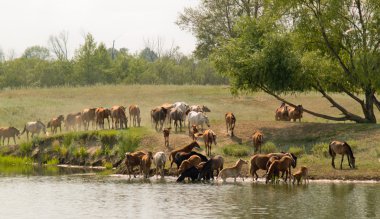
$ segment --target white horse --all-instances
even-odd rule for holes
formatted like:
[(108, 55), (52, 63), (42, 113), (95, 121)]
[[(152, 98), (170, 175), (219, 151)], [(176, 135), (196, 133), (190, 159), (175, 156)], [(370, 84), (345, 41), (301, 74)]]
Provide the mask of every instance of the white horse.
[(46, 128), (44, 124), (40, 121), (35, 121), (33, 122), (29, 122), (25, 124), (24, 129), (21, 133), (20, 135), (22, 135), (25, 131), (27, 134), (27, 139), (29, 142), (29, 132), (32, 133), (31, 136), (33, 139), (33, 136), (36, 132), (38, 136), (42, 129), (45, 135), (46, 133)]
[(173, 104), (173, 108), (177, 108), (181, 110), (183, 113), (183, 119), (182, 119), (185, 123), (186, 117), (186, 113), (190, 108), (188, 104), (184, 102), (176, 102)]
[(154, 155), (153, 160), (154, 165), (155, 163), (156, 169), (156, 179), (159, 171), (160, 173), (162, 178), (163, 176), (164, 178), (164, 170), (165, 164), (167, 159), (165, 153), (163, 152), (158, 152)]
[(190, 132), (190, 128), (192, 125), (196, 125), (198, 127), (200, 124), (203, 131), (203, 125), (205, 122), (207, 126), (210, 127), (209, 121), (207, 116), (201, 112), (190, 111), (188, 115), (188, 124), (189, 134)]

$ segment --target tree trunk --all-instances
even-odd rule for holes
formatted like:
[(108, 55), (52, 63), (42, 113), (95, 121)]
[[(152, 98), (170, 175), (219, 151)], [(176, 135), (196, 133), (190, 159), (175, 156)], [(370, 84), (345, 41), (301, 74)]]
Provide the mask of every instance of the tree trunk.
[(371, 89), (366, 89), (365, 94), (365, 111), (363, 108), (363, 112), (365, 117), (368, 121), (368, 123), (375, 123), (377, 122), (376, 117), (374, 113), (374, 98), (373, 100), (374, 94), (375, 92)]

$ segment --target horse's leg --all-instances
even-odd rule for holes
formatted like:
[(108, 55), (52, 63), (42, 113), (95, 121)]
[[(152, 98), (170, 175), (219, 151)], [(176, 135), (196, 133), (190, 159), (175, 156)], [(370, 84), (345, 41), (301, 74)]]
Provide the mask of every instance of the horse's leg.
[(16, 139), (14, 135), (13, 137), (14, 141), (14, 144), (16, 144), (16, 140), (14, 139)]
[(341, 168), (342, 170), (342, 166), (344, 155), (343, 153), (341, 160), (340, 170)]
[(9, 146), (10, 137), (8, 137), (8, 144)]
[(335, 170), (335, 163), (334, 162), (335, 156), (332, 156), (332, 166)]
[(348, 163), (350, 168), (352, 168), (350, 161), (350, 156), (348, 154), (347, 157)]

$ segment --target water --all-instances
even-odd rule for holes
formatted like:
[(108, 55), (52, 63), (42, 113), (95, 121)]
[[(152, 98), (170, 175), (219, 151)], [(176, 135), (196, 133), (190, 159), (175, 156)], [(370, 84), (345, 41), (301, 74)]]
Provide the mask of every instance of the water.
[(97, 174), (70, 174), (68, 175), (58, 175), (42, 176), (28, 175), (0, 176), (0, 218), (142, 218), (273, 218), (277, 218), (281, 216), (285, 218), (363, 218), (367, 217), (380, 218), (380, 183), (319, 183), (311, 182), (308, 186), (276, 185), (266, 185), (262, 183), (252, 183), (251, 179), (245, 182), (209, 183), (187, 183), (176, 184), (173, 177), (157, 181), (154, 177), (149, 180), (135, 179), (131, 181), (125, 176), (101, 176)]

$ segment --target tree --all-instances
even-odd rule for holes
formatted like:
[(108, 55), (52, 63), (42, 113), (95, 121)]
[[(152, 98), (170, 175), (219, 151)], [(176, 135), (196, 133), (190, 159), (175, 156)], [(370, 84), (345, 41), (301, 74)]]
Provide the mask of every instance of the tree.
[(52, 52), (53, 52), (58, 60), (63, 61), (68, 61), (68, 51), (67, 47), (68, 37), (68, 32), (64, 31), (62, 31), (58, 36), (52, 35), (49, 38), (48, 43)]
[(22, 56), (24, 58), (30, 59), (34, 59), (47, 60), (49, 57), (50, 59), (50, 51), (46, 48), (41, 46), (35, 45), (37, 46), (28, 47), (24, 52)]
[[(265, 1), (262, 5), (260, 16), (256, 17), (249, 15), (236, 14), (233, 27), (230, 35), (219, 36), (213, 32), (209, 33), (217, 43), (207, 44), (214, 48), (209, 50), (219, 72), (229, 77), (232, 84), (233, 91), (246, 90), (252, 91), (261, 90), (291, 105), (296, 105), (283, 99), (280, 95), (287, 92), (315, 90), (319, 92), (336, 108), (342, 113), (341, 117), (325, 115), (305, 109), (309, 114), (332, 120), (342, 121), (349, 120), (361, 123), (376, 123), (376, 117), (374, 111), (374, 105), (380, 110), (380, 103), (376, 96), (380, 86), (380, 77), (378, 65), (380, 58), (380, 24), (380, 2), (372, 0), (293, 0), (289, 1)], [(216, 8), (204, 7), (214, 1), (203, 1), (200, 8), (185, 12), (189, 20), (180, 24), (192, 30), (199, 40), (203, 40), (204, 27), (208, 17), (198, 20), (193, 17), (202, 18), (201, 14), (213, 17)], [(362, 109), (363, 115), (357, 115), (352, 113), (330, 96), (328, 92), (338, 92), (345, 93), (355, 101)], [(219, 23), (224, 27), (228, 26), (229, 20), (219, 18), (218, 22), (213, 21), (214, 26)]]

